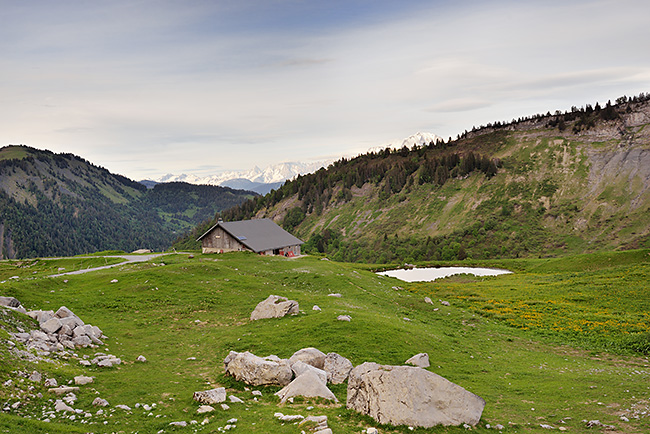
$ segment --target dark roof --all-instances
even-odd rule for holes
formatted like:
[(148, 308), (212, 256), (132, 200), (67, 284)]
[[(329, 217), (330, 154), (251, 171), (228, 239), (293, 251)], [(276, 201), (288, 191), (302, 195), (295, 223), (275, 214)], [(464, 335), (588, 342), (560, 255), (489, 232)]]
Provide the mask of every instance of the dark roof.
[(285, 247), (304, 244), (304, 242), (289, 233), (269, 219), (254, 219), (250, 220), (227, 222), (218, 222), (196, 240), (200, 240), (217, 227), (220, 227), (229, 234), (240, 241), (243, 245), (255, 252), (284, 248)]

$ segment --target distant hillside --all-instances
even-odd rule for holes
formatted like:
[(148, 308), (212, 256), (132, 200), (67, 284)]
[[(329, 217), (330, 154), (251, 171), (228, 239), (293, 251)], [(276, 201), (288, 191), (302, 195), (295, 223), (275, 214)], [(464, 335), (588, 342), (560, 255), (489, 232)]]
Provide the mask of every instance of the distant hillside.
[(255, 196), (255, 193), (214, 186), (199, 186), (182, 183), (158, 185), (149, 190), (143, 185), (94, 165), (73, 154), (57, 154), (24, 146), (7, 146), (0, 149), (0, 258), (16, 258), (40, 256), (72, 255), (110, 249), (130, 251), (138, 248), (167, 249), (176, 237), (204, 220), (210, 220), (217, 212)]
[(325, 252), (335, 259), (372, 262), (411, 261), (438, 259), (484, 258), (559, 255), (608, 249), (624, 249), (650, 246), (650, 96), (642, 94), (633, 98), (621, 97), (613, 104), (586, 106), (566, 112), (547, 113), (472, 129), (452, 141), (369, 153), (350, 160), (342, 159), (324, 169), (288, 182), (276, 191), (246, 202), (219, 215), (226, 220), (259, 217), (270, 217), (307, 241), (304, 250)]

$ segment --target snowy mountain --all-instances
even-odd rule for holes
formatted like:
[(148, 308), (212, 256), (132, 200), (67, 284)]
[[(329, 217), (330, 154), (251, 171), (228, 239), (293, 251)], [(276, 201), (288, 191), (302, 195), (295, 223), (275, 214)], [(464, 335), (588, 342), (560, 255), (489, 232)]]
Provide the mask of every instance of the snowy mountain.
[(405, 146), (410, 149), (415, 145), (422, 146), (428, 145), (432, 142), (435, 144), (440, 141), (444, 141), (445, 140), (441, 137), (431, 133), (425, 133), (419, 132), (404, 139), (395, 140), (385, 144), (369, 149), (369, 152), (377, 152), (383, 150), (387, 148), (394, 149), (400, 149)]
[[(140, 181), (151, 189), (156, 183), (177, 182), (184, 182), (192, 184), (203, 184), (224, 186), (236, 189), (243, 189), (253, 191), (263, 195), (267, 193), (272, 189), (277, 189), (286, 181), (294, 178), (299, 175), (303, 175), (314, 172), (330, 164), (335, 160), (328, 160), (311, 163), (289, 162), (271, 165), (262, 170), (257, 166), (247, 171), (230, 171), (203, 177), (190, 174), (182, 174), (178, 175), (168, 174), (157, 179)], [(419, 132), (404, 139), (396, 140), (380, 146), (371, 148), (367, 152), (377, 152), (387, 148), (394, 149), (400, 149), (406, 145), (410, 150), (414, 145), (423, 146), (444, 140), (435, 134)]]
[(256, 166), (252, 169), (247, 171), (230, 171), (204, 177), (200, 177), (192, 174), (183, 174), (179, 175), (167, 174), (157, 179), (151, 180), (156, 183), (177, 182), (184, 182), (192, 184), (201, 184), (227, 186), (232, 188), (249, 190), (264, 194), (268, 193), (272, 189), (276, 189), (286, 181), (300, 175), (311, 173), (330, 164), (331, 160), (312, 163), (290, 162), (273, 165), (267, 167), (263, 170)]

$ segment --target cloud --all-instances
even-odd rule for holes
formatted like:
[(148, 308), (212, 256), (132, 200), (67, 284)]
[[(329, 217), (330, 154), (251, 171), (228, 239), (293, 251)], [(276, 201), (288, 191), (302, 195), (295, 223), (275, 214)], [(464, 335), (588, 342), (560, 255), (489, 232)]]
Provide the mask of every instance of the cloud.
[(474, 110), (491, 106), (491, 102), (484, 100), (468, 98), (461, 98), (457, 99), (453, 99), (444, 101), (438, 104), (434, 105), (427, 109), (427, 111), (434, 112), (462, 112)]

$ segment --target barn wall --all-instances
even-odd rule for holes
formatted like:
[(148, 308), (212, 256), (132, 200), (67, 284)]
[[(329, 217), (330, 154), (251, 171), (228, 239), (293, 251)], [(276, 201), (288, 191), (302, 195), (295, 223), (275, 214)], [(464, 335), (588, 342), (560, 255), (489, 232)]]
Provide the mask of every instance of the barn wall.
[(247, 249), (241, 242), (230, 235), (220, 227), (217, 227), (202, 239), (202, 253), (215, 253), (235, 251), (242, 251)]

